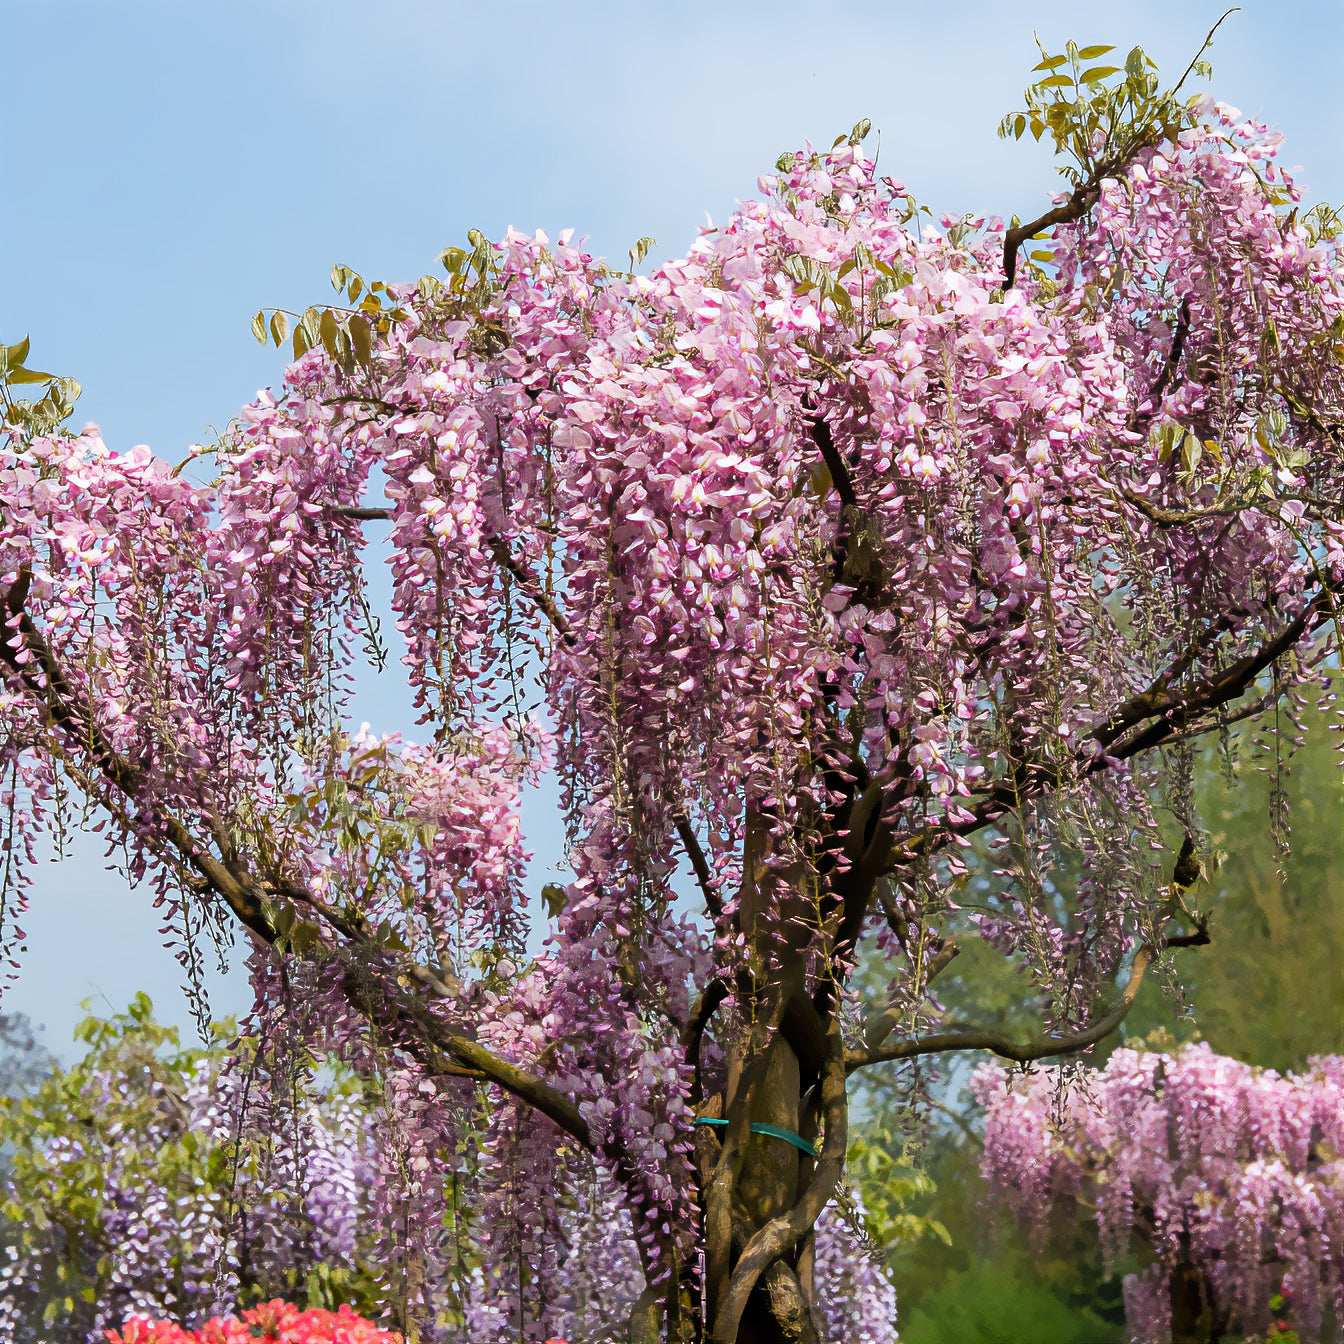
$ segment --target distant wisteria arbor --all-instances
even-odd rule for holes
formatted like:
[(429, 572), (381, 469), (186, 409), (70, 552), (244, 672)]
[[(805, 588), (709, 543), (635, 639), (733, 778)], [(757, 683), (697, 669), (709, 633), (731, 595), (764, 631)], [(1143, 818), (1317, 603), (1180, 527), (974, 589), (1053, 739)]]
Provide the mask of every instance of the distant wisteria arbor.
[[(646, 277), (599, 262), (570, 241), (516, 233), (443, 254), (447, 278), (387, 289), (338, 267), (344, 307), (303, 314), (283, 388), (259, 398), (212, 450), (216, 477), (52, 427), (61, 408), (10, 407), (0, 482), (4, 771), (11, 866), (73, 806), (100, 810), (134, 877), (151, 883), (191, 972), (205, 932), (250, 942), (260, 1029), (307, 1061), (336, 1056), (381, 1082), (402, 1123), (406, 1237), (433, 1257), (445, 1234), (430, 1189), (467, 1135), (483, 1144), (478, 1231), (508, 1331), (547, 1330), (565, 1307), (574, 1210), (600, 1207), (608, 1255), (639, 1272), (601, 1307), (634, 1340), (892, 1339), (892, 1290), (875, 1268), (845, 1263), (839, 1299), (813, 1230), (843, 1183), (849, 1074), (880, 1062), (968, 1049), (1025, 1059), (1079, 1052), (1117, 1027), (1151, 963), (1207, 936), (1189, 899), (1199, 843), (1164, 858), (1158, 805), (1198, 837), (1188, 791), (1191, 744), (1244, 718), (1290, 723), (1293, 698), (1339, 648), (1336, 597), (1344, 580), (1344, 272), (1330, 212), (1301, 213), (1271, 130), (1210, 99), (1164, 94), (1139, 50), (1119, 70), (1073, 48), (1050, 59), (1008, 132), (1052, 135), (1070, 190), (1028, 223), (949, 215), (935, 227), (863, 151), (864, 126), (823, 152), (788, 153), (732, 218)], [(1032, 969), (1046, 1021), (1034, 1042), (943, 1021), (932, 988), (976, 936)], [(424, 741), (351, 732), (343, 717), (351, 669), (372, 643), (365, 564), (390, 563), (394, 621)], [(518, 804), (522, 785), (551, 771), (558, 779), (574, 881), (528, 893)], [(959, 908), (974, 838), (993, 845), (1002, 878), (981, 907)], [(849, 974), (863, 948), (888, 959), (889, 995), (859, 1003)], [(428, 1286), (407, 1312), (411, 1334), (440, 1335)], [(37, 379), (11, 346), (9, 378)]]
[(1172, 1055), (1119, 1049), (1102, 1070), (1083, 1070), (1062, 1084), (1047, 1072), (1019, 1079), (988, 1065), (977, 1073), (976, 1090), (987, 1111), (983, 1171), (1028, 1220), (1042, 1220), (1056, 1200), (1082, 1199), (1094, 1205), (1103, 1252), (1110, 1265), (1135, 1236), (1155, 1252), (1152, 1267), (1124, 1280), (1126, 1312), (1136, 1340), (1144, 1344), (1219, 1339), (1235, 1327), (1245, 1334), (1261, 1335), (1280, 1317), (1304, 1339), (1318, 1339), (1325, 1308), (1344, 1320), (1344, 1056), (1321, 1057), (1302, 1073), (1282, 1075), (1227, 1059), (1199, 1043)]

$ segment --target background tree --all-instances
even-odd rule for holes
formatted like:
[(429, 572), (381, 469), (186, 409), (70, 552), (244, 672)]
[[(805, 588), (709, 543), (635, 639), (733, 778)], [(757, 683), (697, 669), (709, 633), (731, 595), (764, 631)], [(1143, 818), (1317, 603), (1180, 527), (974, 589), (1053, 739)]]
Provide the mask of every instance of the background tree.
[(13, 1251), (0, 1271), (0, 1340), (97, 1339), (133, 1312), (155, 1311), (186, 1319), (208, 1313), (219, 1302), (250, 1304), (281, 1293), (327, 1307), (342, 1301), (384, 1308), (396, 1299), (397, 1248), (380, 1211), (361, 1199), (361, 1189), (370, 1185), (375, 1110), (364, 1108), (347, 1078), (319, 1094), (296, 1097), (270, 1059), (245, 1058), (226, 1048), (230, 1027), (219, 1027), (212, 1049), (181, 1049), (174, 1030), (156, 1025), (149, 1000), (141, 994), (122, 1015), (84, 1021), (78, 1034), (88, 1053), (68, 1071), (53, 1067), (26, 1093), (0, 1101), (0, 1144), (12, 1157), (0, 1192), (4, 1219), (15, 1234)]
[(0, 1096), (9, 1097), (21, 1096), (33, 1090), (53, 1070), (54, 1060), (39, 1039), (38, 1033), (24, 1014), (0, 1014)]
[(1045, 1074), (1015, 1082), (993, 1067), (977, 1074), (978, 1093), (987, 1108), (984, 1173), (1010, 1195), (1028, 1218), (1059, 1195), (1091, 1202), (1108, 1267), (1135, 1236), (1152, 1248), (1151, 1266), (1124, 1279), (1125, 1303), (1133, 1338), (1147, 1344), (1194, 1344), (1225, 1339), (1233, 1326), (1258, 1337), (1281, 1315), (1303, 1340), (1319, 1340), (1325, 1312), (1344, 1315), (1344, 1056), (1319, 1056), (1299, 1075), (1261, 1071), (1214, 1053), (1204, 1044), (1189, 1044), (1174, 1054), (1118, 1050), (1103, 1070), (1087, 1070), (1060, 1082)]
[[(1027, 224), (948, 217), (935, 228), (863, 152), (864, 126), (822, 153), (785, 154), (755, 202), (648, 278), (611, 268), (561, 240), (510, 236), (445, 252), (446, 278), (388, 289), (338, 267), (344, 307), (302, 314), (283, 391), (260, 398), (215, 448), (211, 486), (141, 450), (113, 455), (95, 434), (48, 434), (10, 413), (0, 555), (9, 638), (0, 643), (12, 856), (78, 804), (102, 812), (133, 876), (150, 880), (191, 975), (203, 935), (245, 929), (268, 1048), (362, 1064), (390, 1052), (408, 1076), (405, 1171), (433, 1172), (467, 1132), (484, 1129), (479, 1207), (499, 1299), (520, 1333), (559, 1312), (566, 1211), (586, 1184), (638, 1259), (645, 1288), (628, 1307), (633, 1338), (812, 1339), (848, 1305), (891, 1332), (881, 1280), (827, 1302), (816, 1222), (840, 1187), (847, 1143), (847, 1076), (882, 1061), (985, 1048), (1017, 1060), (1075, 1054), (1116, 1029), (1154, 960), (1207, 935), (1183, 896), (1195, 842), (1164, 858), (1155, 796), (1189, 826), (1190, 743), (1291, 702), (1335, 649), (1340, 540), (1341, 268), (1329, 212), (1300, 218), (1271, 133), (1211, 100), (1163, 93), (1141, 50), (1112, 68), (1104, 46), (1050, 55), (1007, 133), (1053, 139), (1069, 190)], [(993, 834), (1006, 879), (976, 923), (977, 937), (1030, 965), (1046, 1031), (1027, 1041), (942, 1019), (930, 988), (953, 963), (962, 846)], [(380, 649), (364, 595), (365, 530), (385, 523), (403, 660), (428, 739), (417, 747), (345, 728), (341, 698), (360, 643)], [(550, 894), (550, 942), (530, 945), (517, 808), (520, 781), (555, 762), (576, 880)], [(890, 959), (886, 1001), (860, 1005), (849, 983), (859, 944), (871, 938)], [(398, 1186), (427, 1255), (440, 1237), (423, 1184)], [(257, 333), (291, 334), (278, 312)]]

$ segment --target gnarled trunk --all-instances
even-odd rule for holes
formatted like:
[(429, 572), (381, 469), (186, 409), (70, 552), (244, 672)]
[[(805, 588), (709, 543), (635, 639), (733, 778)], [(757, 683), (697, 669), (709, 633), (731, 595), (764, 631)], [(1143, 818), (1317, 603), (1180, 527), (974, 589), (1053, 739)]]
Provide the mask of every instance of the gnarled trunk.
[[(739, 972), (727, 1049), (727, 1074), (722, 1092), (704, 1100), (701, 1117), (728, 1122), (697, 1131), (696, 1150), (706, 1251), (703, 1316), (708, 1337), (717, 1344), (814, 1344), (818, 1337), (812, 1269), (812, 1225), (833, 1191), (842, 1167), (846, 1124), (843, 1054), (838, 1025), (828, 1007), (834, 1000), (809, 986), (808, 959), (824, 940), (823, 964), (829, 964), (834, 934), (818, 927), (817, 904), (803, 893), (804, 880), (769, 868), (764, 859), (768, 829), (759, 817), (749, 831), (738, 920), (751, 948), (750, 969)], [(825, 1121), (827, 1153), (816, 1159), (798, 1145), (814, 1143)], [(755, 1132), (753, 1126), (769, 1126), (779, 1133)]]

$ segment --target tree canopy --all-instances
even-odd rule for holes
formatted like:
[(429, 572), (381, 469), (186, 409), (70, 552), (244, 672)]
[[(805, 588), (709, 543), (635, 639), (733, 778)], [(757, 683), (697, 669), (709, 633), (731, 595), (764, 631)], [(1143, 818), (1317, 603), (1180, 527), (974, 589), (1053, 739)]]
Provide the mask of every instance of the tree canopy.
[[(1006, 133), (1052, 138), (1066, 179), (1054, 205), (1022, 223), (979, 214), (932, 219), (863, 149), (867, 128), (783, 157), (731, 219), (646, 275), (605, 264), (562, 236), (516, 233), (443, 253), (444, 277), (388, 287), (338, 267), (341, 306), (295, 315), (293, 364), (208, 451), (177, 465), (59, 428), (62, 388), (6, 349), (7, 382), (48, 381), (51, 414), (7, 398), (0, 477), (1, 761), (7, 810), (7, 931), (21, 908), (26, 855), (42, 832), (96, 811), (129, 875), (149, 882), (190, 975), (208, 936), (246, 938), (258, 1002), (247, 1029), (311, 1067), (329, 1057), (385, 1078), (400, 1115), (398, 1194), (430, 1280), (448, 1269), (435, 1180), (464, 1134), (482, 1134), (479, 1204), (493, 1287), (510, 1329), (545, 1328), (594, 1272), (633, 1285), (603, 1307), (632, 1339), (763, 1341), (893, 1335), (889, 1284), (862, 1256), (837, 1267), (814, 1228), (843, 1185), (849, 1076), (876, 1063), (976, 1049), (1023, 1061), (1078, 1053), (1116, 1029), (1152, 965), (1210, 936), (1192, 897), (1203, 841), (1191, 800), (1192, 753), (1201, 739), (1249, 719), (1276, 733), (1340, 651), (1337, 597), (1344, 579), (1344, 273), (1331, 212), (1303, 212), (1271, 129), (1208, 97), (1164, 91), (1142, 50), (1109, 67), (1105, 46), (1049, 55)], [(969, 936), (1028, 965), (1043, 1026), (1031, 1039), (945, 1018), (936, 994)], [(353, 666), (384, 651), (366, 596), (369, 562), (389, 561), (395, 630), (423, 741), (352, 730), (343, 717)], [(519, 789), (548, 771), (557, 776), (574, 880), (545, 889), (545, 916), (525, 889)], [(583, 1199), (612, 1231), (578, 1263), (565, 1221)], [(963, 912), (967, 859), (983, 840), (999, 869), (992, 892)], [(851, 973), (862, 944), (887, 958), (886, 994), (860, 1002)], [(280, 343), (292, 330), (278, 312), (255, 325)]]

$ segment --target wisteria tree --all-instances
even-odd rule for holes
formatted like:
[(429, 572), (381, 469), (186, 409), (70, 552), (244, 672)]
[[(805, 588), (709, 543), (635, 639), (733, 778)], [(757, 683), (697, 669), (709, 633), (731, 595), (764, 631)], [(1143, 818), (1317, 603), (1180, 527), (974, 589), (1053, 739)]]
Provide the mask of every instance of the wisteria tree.
[[(256, 400), (210, 452), (178, 465), (58, 428), (69, 388), (6, 409), (0, 559), (8, 638), (0, 645), (11, 943), (26, 857), (42, 833), (98, 812), (130, 876), (148, 883), (192, 973), (207, 934), (245, 936), (258, 1000), (251, 1028), (313, 1060), (333, 1056), (384, 1077), (401, 1114), (408, 1229), (433, 1267), (443, 1231), (426, 1189), (463, 1134), (484, 1130), (479, 1222), (510, 1330), (546, 1329), (579, 1269), (563, 1229), (579, 1194), (603, 1208), (611, 1234), (593, 1255), (632, 1259), (636, 1291), (605, 1304), (634, 1340), (891, 1338), (890, 1291), (858, 1265), (831, 1274), (813, 1231), (844, 1177), (847, 1078), (879, 1062), (978, 1049), (1021, 1060), (1077, 1053), (1116, 1029), (1152, 962), (1207, 935), (1185, 894), (1199, 867), (1188, 780), (1191, 744), (1249, 717), (1290, 738), (1293, 696), (1339, 649), (1335, 599), (1344, 575), (1344, 268), (1330, 211), (1299, 212), (1299, 192), (1276, 162), (1277, 134), (1209, 98), (1163, 91), (1141, 50), (1112, 68), (1102, 47), (1049, 56), (1005, 134), (1052, 138), (1067, 190), (1022, 224), (973, 214), (934, 222), (863, 151), (864, 125), (823, 152), (787, 153), (730, 220), (646, 277), (596, 260), (570, 239), (517, 234), (444, 253), (445, 278), (386, 288), (338, 267), (344, 306), (300, 315), (283, 388)], [(942, 1020), (935, 993), (968, 936), (1022, 959), (1037, 979), (1043, 1034), (1028, 1042)], [(351, 731), (344, 716), (352, 669), (375, 638), (364, 574), (386, 556), (400, 657), (421, 718), (420, 742)], [(519, 789), (549, 771), (558, 777), (572, 882), (528, 892)], [(983, 844), (1002, 874), (991, 898), (966, 911), (962, 877)], [(857, 1002), (851, 970), (868, 947), (890, 967), (882, 1001)], [(1173, 869), (1158, 816), (1191, 837)], [(45, 381), (9, 348), (7, 381)], [(288, 337), (279, 312), (256, 330)]]
[(1147, 1344), (1223, 1339), (1234, 1327), (1258, 1338), (1279, 1315), (1303, 1339), (1318, 1339), (1326, 1309), (1344, 1319), (1344, 1056), (1319, 1057), (1300, 1075), (1253, 1069), (1197, 1043), (1172, 1054), (1121, 1049), (1102, 1070), (1081, 1070), (1062, 1088), (1045, 1073), (1018, 1080), (989, 1065), (977, 1072), (976, 1089), (986, 1108), (985, 1176), (1006, 1194), (1026, 1220), (1040, 1222), (1056, 1200), (1080, 1199), (1093, 1205), (1105, 1260), (1110, 1264), (1137, 1238), (1154, 1251), (1152, 1266), (1124, 1279), (1126, 1313), (1135, 1339)]

